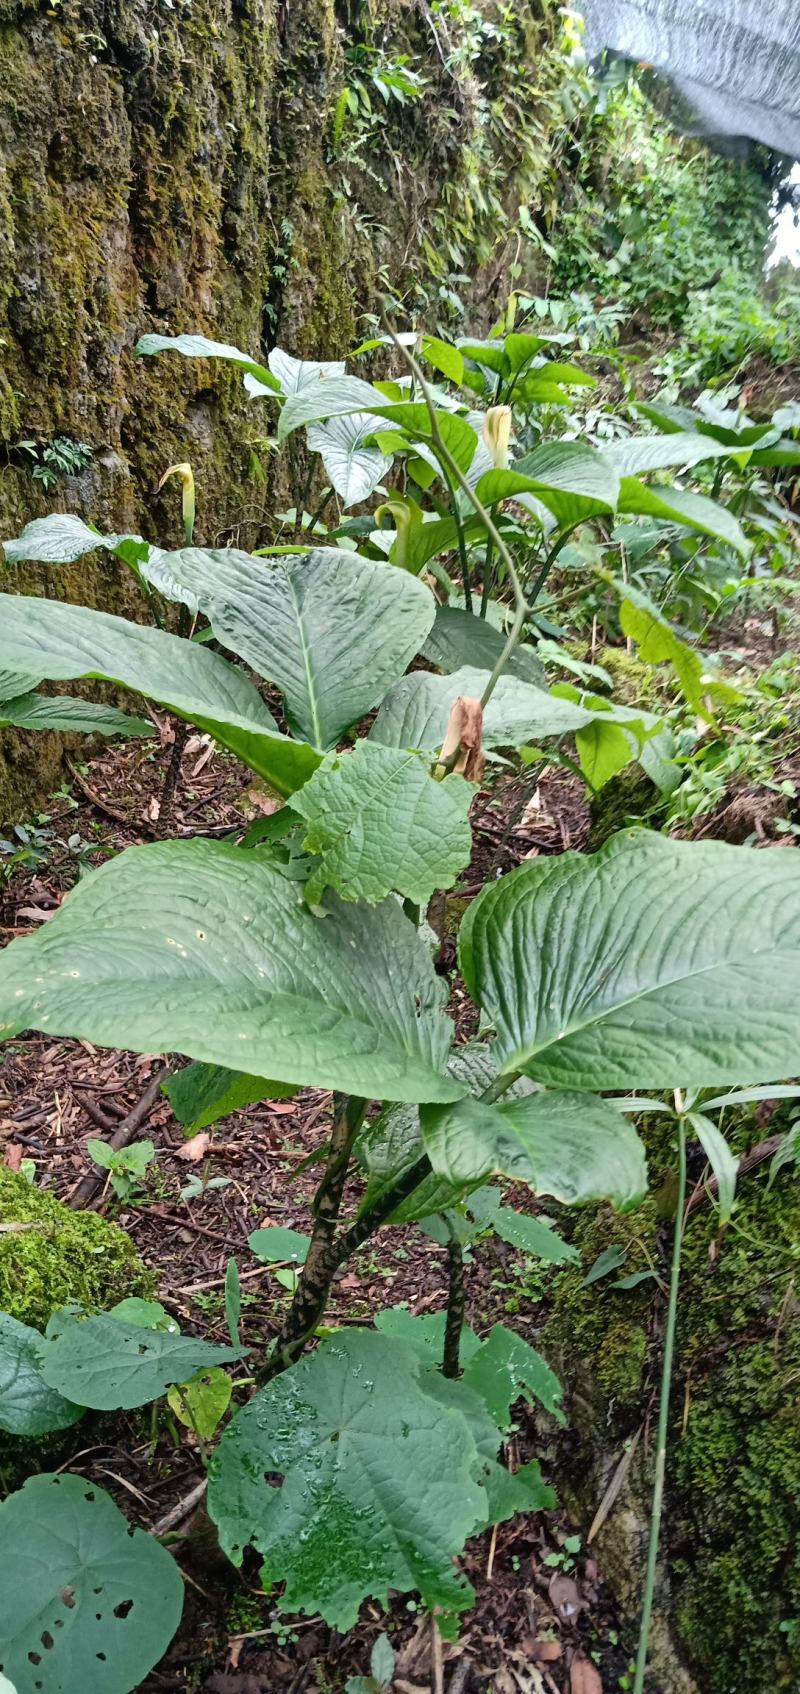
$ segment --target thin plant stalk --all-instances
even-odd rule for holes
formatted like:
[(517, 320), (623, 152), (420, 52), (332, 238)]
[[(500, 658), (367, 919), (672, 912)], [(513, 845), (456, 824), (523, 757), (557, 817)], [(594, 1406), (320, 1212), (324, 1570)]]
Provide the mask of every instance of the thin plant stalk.
[(362, 1099), (336, 1094), (334, 1098), (334, 1115), (326, 1167), (313, 1201), (314, 1223), (309, 1248), (284, 1325), (274, 1344), (266, 1365), (265, 1380), (270, 1380), (294, 1361), (317, 1326), (326, 1306), (333, 1277), (338, 1266), (334, 1241), (352, 1149), (365, 1116), (368, 1102)]
[(408, 349), (402, 345), (390, 330), (392, 340), (409, 367), (419, 386), (429, 414), (432, 441), (441, 464), (465, 494), (488, 533), (507, 570), (515, 598), (515, 616), (510, 632), (481, 697), (481, 704), (485, 708), (520, 639), (528, 609), (520, 578), (511, 554), (491, 515), (469, 483), (444, 441), (439, 428), (434, 398), (420, 367)]
[(686, 1193), (686, 1136), (682, 1097), (676, 1090), (679, 1159), (678, 1182), (671, 1268), (663, 1353), (655, 1469), (651, 1511), (648, 1553), (633, 1694), (643, 1694), (653, 1606), (663, 1502), (669, 1422), (669, 1412), (680, 1277), (681, 1258), (685, 1223)]
[(442, 1374), (449, 1379), (456, 1379), (460, 1374), (460, 1346), (465, 1310), (464, 1262), (463, 1249), (452, 1227), (448, 1224), (450, 1235), (447, 1251), (448, 1257), (448, 1294), (443, 1351)]

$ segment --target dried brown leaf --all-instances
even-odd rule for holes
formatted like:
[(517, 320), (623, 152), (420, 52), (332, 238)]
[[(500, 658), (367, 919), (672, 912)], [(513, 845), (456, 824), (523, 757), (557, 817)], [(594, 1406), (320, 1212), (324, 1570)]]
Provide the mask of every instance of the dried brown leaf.
[(5, 1146), (3, 1162), (6, 1168), (13, 1172), (20, 1171), (22, 1162), (25, 1152), (24, 1145), (9, 1140)]
[(175, 1157), (189, 1163), (199, 1163), (207, 1154), (211, 1141), (211, 1135), (207, 1130), (195, 1135), (182, 1146), (175, 1151)]
[(603, 1694), (603, 1687), (601, 1677), (597, 1668), (591, 1661), (578, 1656), (573, 1659), (570, 1670), (570, 1694)]
[(482, 780), (485, 762), (482, 746), (483, 711), (480, 700), (459, 695), (451, 709), (445, 737), (439, 757), (439, 764), (471, 781), (478, 783)]

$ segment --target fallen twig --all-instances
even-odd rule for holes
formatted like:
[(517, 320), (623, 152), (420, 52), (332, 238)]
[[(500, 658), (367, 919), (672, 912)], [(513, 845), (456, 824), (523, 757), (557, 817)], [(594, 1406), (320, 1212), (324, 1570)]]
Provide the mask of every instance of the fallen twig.
[(157, 1537), (162, 1536), (184, 1521), (201, 1502), (205, 1495), (207, 1487), (207, 1478), (203, 1477), (191, 1490), (171, 1507), (152, 1527), (152, 1534)]
[[(141, 1097), (111, 1135), (110, 1144), (115, 1151), (129, 1144), (145, 1122), (160, 1094), (163, 1082), (177, 1069), (177, 1061), (171, 1061), (155, 1072)], [(66, 1199), (73, 1210), (89, 1208), (106, 1180), (104, 1171), (92, 1170), (79, 1182), (77, 1187)]]

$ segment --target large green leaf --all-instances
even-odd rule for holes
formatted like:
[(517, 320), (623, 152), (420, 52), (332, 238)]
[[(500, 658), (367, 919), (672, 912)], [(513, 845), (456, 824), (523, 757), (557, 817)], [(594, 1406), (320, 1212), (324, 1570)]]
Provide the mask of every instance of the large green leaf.
[(794, 853), (760, 853), (715, 842), (684, 843), (636, 829), (615, 836), (597, 856), (567, 853), (555, 860), (529, 862), (484, 890), (465, 915), (460, 932), (460, 963), (471, 992), (497, 1030), (496, 1056), (503, 1074), (520, 1069), (554, 1087), (590, 1089), (691, 1087), (783, 1078), (796, 1070), (799, 1027), (796, 1007), (800, 986), (800, 866)]
[(163, 1091), (167, 1095), (176, 1118), (191, 1135), (214, 1124), (238, 1110), (266, 1099), (284, 1100), (295, 1092), (292, 1086), (218, 1066), (195, 1062), (179, 1070), (163, 1084)]
[[(445, 672), (457, 671), (466, 666), (491, 672), (505, 645), (503, 634), (486, 620), (457, 607), (441, 604), (436, 610), (433, 625), (422, 649), (425, 658)], [(544, 670), (533, 648), (520, 644), (513, 653), (507, 667), (508, 673), (536, 686), (544, 683)]]
[(311, 747), (281, 735), (253, 685), (241, 671), (204, 646), (88, 608), (36, 597), (0, 595), (0, 666), (55, 680), (95, 678), (124, 686), (153, 699), (214, 735), (284, 795), (303, 783), (319, 762), (319, 756)]
[(45, 696), (35, 692), (0, 701), (0, 726), (9, 725), (17, 728), (108, 735), (140, 736), (153, 734), (153, 724), (149, 721), (121, 711), (113, 707), (84, 701), (78, 698)]
[(741, 693), (715, 670), (711, 660), (684, 641), (669, 622), (643, 591), (630, 584), (618, 584), (617, 590), (621, 597), (620, 620), (623, 632), (637, 644), (642, 659), (653, 666), (667, 661), (672, 665), (682, 692), (688, 702), (699, 715), (710, 717), (709, 704), (733, 705), (743, 698)]
[(344, 375), (346, 368), (344, 361), (335, 360), (323, 361), (312, 361), (300, 359), (276, 347), (271, 350), (268, 356), (269, 370), (277, 381), (283, 394), (287, 396), (297, 392), (322, 378), (330, 380)]
[(610, 442), (602, 447), (602, 455), (623, 480), (651, 471), (672, 467), (688, 468), (701, 461), (725, 456), (730, 449), (695, 430), (678, 430), (653, 436), (635, 436)]
[(358, 413), (367, 413), (377, 417), (386, 416), (387, 399), (381, 390), (360, 378), (344, 375), (317, 380), (288, 398), (282, 409), (278, 429), (279, 438), (284, 439), (298, 427), (326, 419)]
[(26, 695), (34, 691), (42, 678), (38, 675), (34, 676), (26, 673), (14, 672), (3, 669), (0, 673), (0, 704), (16, 699), (19, 695)]
[[(416, 670), (400, 680), (387, 695), (370, 730), (370, 739), (392, 747), (416, 748), (433, 753), (441, 749), (452, 705), (459, 696), (480, 698), (488, 680), (488, 671), (464, 667), (443, 676)], [(504, 673), (499, 680), (485, 710), (483, 722), (483, 743), (486, 748), (520, 746), (528, 742), (576, 732), (597, 722), (614, 722), (614, 709), (601, 713)]]
[(142, 336), (136, 346), (136, 353), (141, 356), (153, 355), (163, 351), (174, 351), (188, 358), (217, 359), (237, 364), (266, 388), (277, 391), (279, 382), (269, 369), (234, 346), (217, 342), (196, 334), (184, 334), (174, 337), (151, 333)]
[[(361, 1601), (370, 1595), (385, 1604), (389, 1590), (418, 1590), (426, 1606), (457, 1610), (469, 1603), (470, 1592), (452, 1564), (468, 1536), (487, 1516), (486, 1493), (473, 1478), (479, 1455), (465, 1418), (425, 1391), (417, 1358), (401, 1344), (369, 1331), (348, 1331), (323, 1342), (314, 1353), (276, 1379), (236, 1415), (221, 1440), (211, 1465), (208, 1504), (225, 1550), (237, 1565), (252, 1544), (263, 1556), (262, 1581), (286, 1583), (282, 1604), (287, 1611), (320, 1612), (328, 1623), (344, 1632), (355, 1623)], [(272, 1473), (283, 1476), (280, 1488), (265, 1479)]]
[(528, 1184), (536, 1194), (551, 1196), (568, 1205), (607, 1198), (625, 1209), (639, 1202), (647, 1188), (644, 1149), (634, 1129), (618, 1111), (595, 1095), (554, 1090), (531, 1093), (521, 1100), (502, 1101), (493, 1105), (467, 1098), (450, 1106), (421, 1108), (420, 1117), (423, 1142), (435, 1174), (457, 1187), (481, 1182), (494, 1172)]
[(356, 413), (311, 426), (308, 431), (308, 446), (320, 454), (333, 487), (340, 496), (345, 509), (366, 500), (390, 470), (393, 460), (375, 447), (365, 445), (366, 438), (375, 436), (375, 418), (368, 414)]
[(291, 727), (317, 748), (325, 749), (336, 744), (343, 730), (376, 705), (419, 650), (434, 621), (435, 601), (428, 588), (403, 571), (331, 548), (270, 562), (232, 549), (208, 550), (191, 548), (162, 556), (174, 578), (192, 591), (219, 639), (282, 690)]
[(50, 1320), (48, 1339), (43, 1342), (41, 1372), (46, 1384), (76, 1404), (98, 1410), (132, 1409), (160, 1398), (171, 1383), (186, 1381), (200, 1369), (241, 1359), (243, 1350), (223, 1347), (177, 1333), (146, 1328), (115, 1315), (103, 1313), (82, 1319), (65, 1312)]
[(79, 883), (52, 918), (33, 936), (16, 939), (0, 955), (0, 1038), (24, 1026), (146, 1052), (173, 1051), (227, 1067), (240, 1054), (250, 1074), (381, 1098), (448, 1100), (459, 1096), (459, 1086), (443, 1075), (453, 1028), (441, 1011), (443, 992), (423, 941), (392, 898), (376, 909), (332, 902), (325, 917), (316, 917), (300, 902), (298, 886), (271, 860), (256, 853), (217, 842), (189, 841), (132, 848)]
[[(514, 493), (531, 492), (555, 515), (560, 527), (569, 527), (589, 517), (615, 511), (619, 492), (619, 481), (616, 471), (595, 449), (577, 442), (548, 442), (540, 445), (508, 471), (490, 472), (478, 485), (479, 497), (486, 499), (513, 497)], [(517, 488), (511, 486), (514, 478), (520, 479)]]
[(0, 1506), (0, 1539), (3, 1549), (3, 1571), (0, 1577), (0, 1668), (21, 1694), (128, 1694), (140, 1686), (165, 1651), (180, 1624), (184, 1587), (176, 1561), (144, 1530), (132, 1528), (106, 1492), (78, 1475), (43, 1475), (32, 1477)]
[(41, 1375), (42, 1353), (45, 1343), (41, 1334), (4, 1313), (0, 1313), (0, 1430), (19, 1436), (34, 1437), (71, 1426), (83, 1415), (83, 1408), (67, 1400), (47, 1386)]
[(56, 564), (67, 564), (77, 562), (87, 554), (99, 549), (114, 552), (125, 543), (134, 543), (134, 551), (146, 554), (148, 544), (136, 535), (100, 534), (74, 514), (54, 513), (27, 523), (19, 537), (2, 542), (7, 564), (29, 561)]
[[(391, 401), (376, 387), (358, 378), (343, 376), (322, 379), (305, 387), (286, 401), (281, 414), (278, 432), (280, 440), (302, 425), (354, 414), (368, 414), (376, 420), (386, 419), (407, 433), (410, 439), (432, 440), (431, 418), (426, 404), (407, 400)], [(437, 409), (437, 425), (445, 444), (463, 471), (468, 468), (477, 447), (478, 435), (466, 419), (453, 411)]]
[(470, 859), (472, 837), (467, 814), (476, 788), (456, 774), (438, 781), (430, 774), (429, 763), (421, 754), (378, 746), (362, 738), (351, 753), (332, 754), (292, 800), (292, 806), (308, 823), (302, 846), (322, 859), (312, 870), (306, 885), (306, 899), (316, 904), (328, 886), (349, 900), (380, 901), (394, 890), (424, 907), (437, 888), (449, 888)]
[(618, 509), (620, 513), (644, 514), (680, 524), (723, 541), (732, 547), (742, 556), (747, 556), (752, 549), (737, 520), (729, 510), (703, 495), (671, 487), (658, 487), (640, 482), (636, 477), (626, 476), (621, 481)]

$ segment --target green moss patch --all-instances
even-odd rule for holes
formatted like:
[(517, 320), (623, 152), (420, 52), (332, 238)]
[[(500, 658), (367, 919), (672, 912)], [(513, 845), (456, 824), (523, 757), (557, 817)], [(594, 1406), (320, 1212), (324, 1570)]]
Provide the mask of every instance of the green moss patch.
[(0, 1232), (0, 1308), (24, 1323), (43, 1330), (52, 1312), (72, 1300), (90, 1310), (105, 1309), (127, 1295), (147, 1295), (153, 1292), (154, 1278), (145, 1268), (126, 1232), (92, 1213), (74, 1213), (54, 1197), (30, 1185), (24, 1177), (0, 1168), (0, 1218), (4, 1224), (16, 1223), (32, 1225), (27, 1230)]
[[(796, 1288), (800, 1274), (800, 1184), (793, 1166), (783, 1171), (770, 1189), (766, 1165), (743, 1178), (732, 1224), (720, 1234), (712, 1206), (705, 1204), (692, 1214), (687, 1228), (673, 1391), (663, 1550), (674, 1638), (703, 1694), (796, 1694), (800, 1681), (800, 1336)], [(654, 1198), (625, 1219), (608, 1212), (581, 1216), (574, 1229), (583, 1265), (558, 1274), (543, 1349), (565, 1378), (574, 1429), (564, 1465), (565, 1490), (581, 1516), (591, 1517), (599, 1499), (598, 1479), (619, 1456), (623, 1442), (638, 1428), (658, 1383), (664, 1305), (651, 1280), (629, 1290), (613, 1288), (616, 1279), (646, 1266), (648, 1253), (662, 1274), (668, 1264), (672, 1183), (669, 1152), (660, 1126), (649, 1137)], [(626, 1263), (608, 1277), (584, 1288), (583, 1279), (601, 1251), (615, 1243), (628, 1246)], [(651, 1478), (646, 1464), (633, 1476), (628, 1503), (644, 1534)], [(752, 1114), (731, 1136), (739, 1152), (761, 1138)], [(640, 1571), (630, 1569), (628, 1589), (632, 1622), (640, 1599)], [(698, 1179), (704, 1164), (698, 1153), (689, 1175)], [(608, 1525), (609, 1547), (615, 1546), (614, 1513)]]

